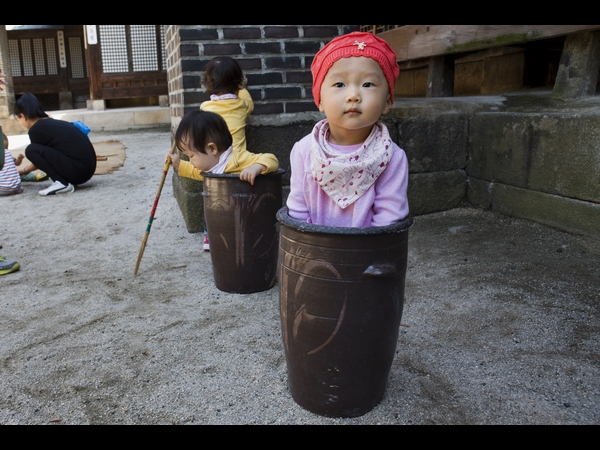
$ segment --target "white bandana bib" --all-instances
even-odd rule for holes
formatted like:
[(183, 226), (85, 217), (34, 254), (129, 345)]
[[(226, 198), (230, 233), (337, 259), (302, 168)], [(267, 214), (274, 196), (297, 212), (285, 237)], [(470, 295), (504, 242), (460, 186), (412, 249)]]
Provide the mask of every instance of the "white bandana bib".
[(219, 174), (223, 174), (228, 162), (230, 157), (231, 157), (233, 148), (231, 145), (226, 151), (221, 154), (219, 158), (219, 162), (213, 167), (209, 170), (206, 172), (210, 173)]
[(225, 94), (218, 96), (220, 95), (211, 94), (210, 97), (211, 101), (216, 101), (228, 99), (236, 99), (239, 97), (235, 94)]
[(385, 169), (390, 161), (392, 149), (392, 141), (386, 126), (380, 120), (374, 125), (370, 134), (358, 150), (348, 154), (338, 152), (327, 141), (329, 126), (327, 118), (317, 123), (313, 129), (310, 151), (311, 157), (311, 169), (314, 180), (332, 200), (343, 209), (350, 205), (362, 196), (376, 180)]

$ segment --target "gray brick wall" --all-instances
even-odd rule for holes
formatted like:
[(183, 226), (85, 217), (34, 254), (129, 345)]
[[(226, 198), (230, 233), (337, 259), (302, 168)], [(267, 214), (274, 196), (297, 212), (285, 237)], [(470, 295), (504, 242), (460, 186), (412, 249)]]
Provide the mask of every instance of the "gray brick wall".
[(322, 46), (333, 38), (359, 29), (359, 25), (168, 25), (166, 31), (166, 39), (171, 117), (180, 117), (186, 112), (197, 108), (208, 96), (200, 84), (202, 74), (207, 63), (216, 56), (227, 55), (238, 61), (248, 79), (248, 89), (255, 103), (254, 115), (308, 112), (317, 110), (312, 98), (310, 65), (315, 54)]

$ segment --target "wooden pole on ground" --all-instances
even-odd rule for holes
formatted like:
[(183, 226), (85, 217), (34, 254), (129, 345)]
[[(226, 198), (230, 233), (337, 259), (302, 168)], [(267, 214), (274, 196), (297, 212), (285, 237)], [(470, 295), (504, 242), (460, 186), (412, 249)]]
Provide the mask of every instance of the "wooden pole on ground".
[[(134, 275), (137, 275), (142, 256), (146, 245), (158, 203), (161, 193), (169, 168), (171, 164), (171, 158), (169, 157), (166, 162), (164, 166), (163, 171), (158, 189), (151, 211), (149, 219), (146, 230), (144, 234), (140, 249), (138, 255), (134, 271)], [(170, 154), (174, 154), (176, 147), (174, 142), (169, 153)]]

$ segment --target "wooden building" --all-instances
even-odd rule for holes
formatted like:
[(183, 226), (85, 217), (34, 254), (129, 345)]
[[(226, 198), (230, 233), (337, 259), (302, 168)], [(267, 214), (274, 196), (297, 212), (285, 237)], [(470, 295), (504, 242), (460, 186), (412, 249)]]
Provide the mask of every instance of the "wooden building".
[(566, 37), (600, 29), (600, 25), (361, 25), (361, 30), (375, 33), (387, 41), (397, 54), (401, 73), (396, 86), (396, 96), (401, 97), (445, 97), (493, 94), (518, 91), (523, 89), (554, 88)]
[(83, 27), (79, 25), (7, 25), (8, 47), (10, 58), (15, 97), (19, 96), (26, 92), (33, 92), (40, 100), (48, 110), (67, 109), (77, 106), (85, 107), (85, 100), (89, 98), (89, 68), (85, 51)]
[(167, 75), (165, 59), (163, 25), (6, 25), (15, 97), (17, 98), (25, 92), (31, 92), (39, 97), (47, 110), (85, 108), (88, 100), (104, 100), (107, 107), (148, 105), (157, 104), (159, 96), (167, 95)]
[[(213, 26), (136, 25), (6, 25), (15, 98), (25, 92), (34, 92), (48, 110), (90, 107), (88, 101), (94, 101), (93, 109), (132, 106), (147, 106), (165, 103), (170, 94), (172, 103), (175, 94), (168, 92), (168, 81), (165, 29), (185, 27), (185, 51), (196, 51), (183, 57), (192, 60), (194, 76), (202, 70), (198, 58), (213, 57), (223, 51), (227, 54), (243, 55), (245, 62), (255, 57), (277, 59), (278, 54), (254, 54), (265, 50), (273, 40), (269, 34), (261, 35), (258, 26), (245, 25), (235, 30), (226, 29), (227, 33), (220, 37)], [(396, 53), (401, 71), (395, 90), (397, 97), (442, 97), (496, 94), (534, 88), (554, 88), (566, 37), (600, 29), (598, 25), (358, 25), (361, 30), (376, 33), (389, 42)], [(282, 90), (283, 86), (268, 86), (260, 87), (265, 98), (257, 99), (257, 113), (268, 114), (276, 112), (270, 88)], [(298, 76), (302, 75), (303, 89), (310, 92), (310, 76), (291, 72), (297, 68), (283, 67), (289, 78), (276, 74), (287, 81), (284, 95), (297, 88)], [(247, 68), (260, 84), (278, 68), (261, 66)], [(291, 50), (297, 52), (286, 56), (288, 62), (297, 60), (299, 50)], [(268, 31), (293, 28), (297, 26), (270, 26)], [(199, 85), (195, 85), (192, 96), (198, 104)], [(293, 48), (294, 33), (284, 48)], [(246, 41), (250, 43), (242, 52), (240, 45)], [(177, 70), (171, 69), (171, 76), (179, 76)], [(214, 50), (222, 43), (224, 50)], [(305, 63), (298, 63), (305, 70)], [(198, 31), (192, 27), (204, 27)]]

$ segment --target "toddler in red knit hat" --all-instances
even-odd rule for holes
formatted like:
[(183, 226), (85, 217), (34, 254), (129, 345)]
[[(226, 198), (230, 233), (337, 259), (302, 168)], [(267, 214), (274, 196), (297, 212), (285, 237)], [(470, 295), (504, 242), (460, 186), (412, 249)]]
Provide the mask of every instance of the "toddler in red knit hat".
[(391, 139), (387, 128), (379, 118), (391, 109), (394, 101), (394, 87), (399, 71), (395, 53), (385, 41), (371, 33), (354, 32), (333, 39), (316, 54), (311, 67), (313, 78), (313, 96), (316, 104), (326, 117), (315, 125), (312, 132), (294, 145), (290, 155), (291, 169), (290, 193), (287, 204), (290, 217), (310, 223), (339, 227), (367, 227), (391, 225), (409, 215), (407, 196), (408, 164), (405, 153)]

